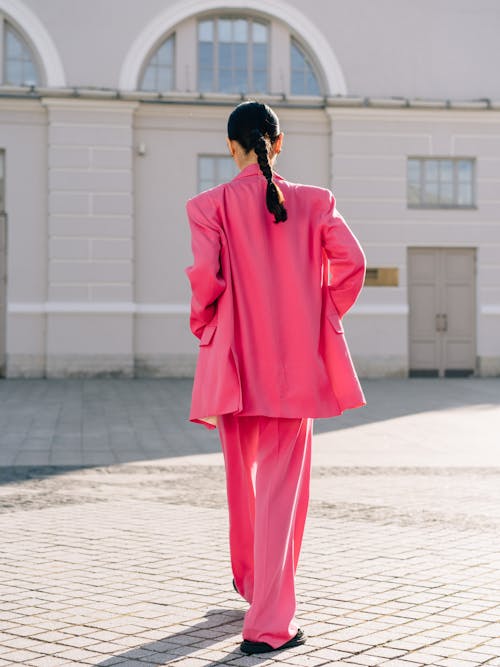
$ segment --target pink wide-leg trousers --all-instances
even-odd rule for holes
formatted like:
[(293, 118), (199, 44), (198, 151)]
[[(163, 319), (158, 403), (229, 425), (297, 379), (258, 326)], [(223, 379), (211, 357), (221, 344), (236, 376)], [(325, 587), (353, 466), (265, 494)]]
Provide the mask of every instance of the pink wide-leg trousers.
[(296, 604), (294, 579), (301, 546), (308, 504), (311, 464), (312, 419), (222, 415), (218, 417), (218, 426), (225, 462), (229, 517), (231, 563), (236, 586), (250, 606), (245, 616), (242, 633), (244, 639), (265, 642), (277, 649), (297, 633), (298, 628), (295, 620)]

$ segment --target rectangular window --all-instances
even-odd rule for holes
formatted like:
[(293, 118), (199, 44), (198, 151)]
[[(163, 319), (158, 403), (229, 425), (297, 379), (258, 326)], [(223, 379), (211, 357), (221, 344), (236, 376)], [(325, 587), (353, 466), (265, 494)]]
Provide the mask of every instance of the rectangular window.
[(231, 180), (238, 172), (235, 162), (231, 156), (212, 156), (202, 155), (198, 157), (198, 192), (201, 192)]
[(431, 158), (409, 157), (407, 163), (407, 203), (409, 208), (475, 208), (474, 194), (475, 158)]

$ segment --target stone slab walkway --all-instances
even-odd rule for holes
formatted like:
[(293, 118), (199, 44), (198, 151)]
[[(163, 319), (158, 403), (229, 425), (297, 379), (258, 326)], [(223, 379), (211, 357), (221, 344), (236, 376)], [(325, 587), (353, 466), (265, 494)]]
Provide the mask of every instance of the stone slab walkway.
[(232, 589), (228, 557), (224, 473), (216, 433), (186, 422), (191, 383), (181, 380), (1, 380), (0, 385), (0, 665), (160, 665), (199, 666), (226, 665), (389, 665), (393, 667), (500, 665), (500, 379), (364, 381), (369, 406), (333, 420), (316, 421), (312, 497), (297, 580), (298, 617), (310, 640), (303, 647), (259, 657), (245, 657), (239, 650), (241, 625), (246, 606)]

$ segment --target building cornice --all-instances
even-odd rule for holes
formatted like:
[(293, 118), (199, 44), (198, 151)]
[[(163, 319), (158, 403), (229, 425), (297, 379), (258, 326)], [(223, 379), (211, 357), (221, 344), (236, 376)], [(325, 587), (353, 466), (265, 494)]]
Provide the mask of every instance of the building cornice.
[[(221, 107), (233, 106), (246, 99), (253, 99), (252, 95), (243, 95), (212, 93), (191, 93), (169, 92), (161, 93), (145, 91), (126, 91), (118, 89), (77, 87), (65, 88), (56, 87), (20, 86), (0, 85), (0, 99), (31, 100), (41, 100), (46, 105), (74, 105), (76, 100), (97, 105), (101, 102), (130, 102), (133, 108), (137, 103)], [(351, 96), (344, 95), (319, 97), (272, 95), (258, 95), (259, 100), (277, 108), (324, 109), (356, 108), (363, 109), (404, 109), (482, 111), (500, 111), (500, 100), (485, 98), (471, 100), (429, 99), (422, 98)]]

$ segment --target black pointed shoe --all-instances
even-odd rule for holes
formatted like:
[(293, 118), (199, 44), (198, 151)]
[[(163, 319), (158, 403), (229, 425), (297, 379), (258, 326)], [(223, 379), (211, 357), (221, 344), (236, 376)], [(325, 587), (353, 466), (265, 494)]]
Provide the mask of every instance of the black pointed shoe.
[(306, 641), (306, 636), (300, 628), (296, 635), (290, 639), (284, 644), (275, 648), (265, 642), (255, 642), (248, 640), (244, 640), (240, 645), (240, 651), (249, 655), (259, 653), (265, 653), (274, 651), (283, 650), (304, 644)]

